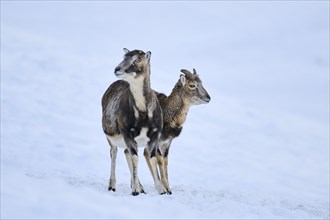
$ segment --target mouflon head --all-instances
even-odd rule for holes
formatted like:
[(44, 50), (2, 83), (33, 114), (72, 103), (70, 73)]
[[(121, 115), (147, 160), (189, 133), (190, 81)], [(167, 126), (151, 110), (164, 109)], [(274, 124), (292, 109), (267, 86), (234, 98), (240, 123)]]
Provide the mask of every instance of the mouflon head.
[(136, 78), (138, 78), (142, 76), (144, 76), (150, 71), (146, 71), (150, 66), (150, 61), (151, 53), (150, 51), (144, 52), (141, 50), (135, 50), (129, 51), (128, 49), (124, 48), (124, 52), (125, 52), (123, 59), (117, 67), (116, 67), (114, 72), (117, 77), (127, 81), (130, 81)]

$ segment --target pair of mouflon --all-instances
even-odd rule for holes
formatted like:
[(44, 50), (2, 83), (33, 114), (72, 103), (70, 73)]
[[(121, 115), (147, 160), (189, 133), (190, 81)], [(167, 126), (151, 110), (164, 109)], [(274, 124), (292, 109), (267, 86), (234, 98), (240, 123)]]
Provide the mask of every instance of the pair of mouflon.
[(144, 155), (155, 183), (155, 187), (159, 194), (172, 194), (168, 179), (168, 158), (169, 150), (172, 140), (180, 134), (190, 106), (206, 103), (210, 102), (210, 96), (204, 88), (195, 68), (192, 73), (183, 68), (179, 79), (169, 96), (153, 91), (150, 84), (150, 63), (151, 51), (145, 52), (138, 50), (134, 50), (130, 51), (124, 47), (125, 56), (123, 60), (115, 69), (115, 75), (122, 80), (118, 80), (111, 84), (102, 97), (102, 128), (110, 145), (111, 169), (108, 191), (115, 191), (116, 187), (116, 175), (115, 177), (117, 148), (120, 147), (125, 149), (125, 154), (131, 175), (131, 183), (132, 195), (137, 195), (145, 191), (138, 177), (138, 147), (145, 147), (144, 151)]

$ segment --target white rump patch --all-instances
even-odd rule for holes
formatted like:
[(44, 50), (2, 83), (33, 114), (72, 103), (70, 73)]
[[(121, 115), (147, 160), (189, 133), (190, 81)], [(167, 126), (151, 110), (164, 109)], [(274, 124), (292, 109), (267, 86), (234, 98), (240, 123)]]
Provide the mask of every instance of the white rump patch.
[(111, 142), (110, 143), (117, 147), (122, 148), (126, 148), (126, 145), (124, 139), (122, 135), (116, 135), (112, 136), (106, 135), (107, 139)]
[(145, 127), (141, 129), (140, 134), (136, 137), (134, 139), (137, 143), (138, 147), (146, 147), (148, 143), (150, 140), (147, 136), (148, 128), (145, 128)]

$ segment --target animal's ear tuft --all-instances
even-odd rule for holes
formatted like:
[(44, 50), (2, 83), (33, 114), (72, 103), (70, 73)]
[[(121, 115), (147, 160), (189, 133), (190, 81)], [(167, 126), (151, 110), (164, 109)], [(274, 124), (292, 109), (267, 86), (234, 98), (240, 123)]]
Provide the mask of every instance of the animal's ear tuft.
[(145, 54), (145, 57), (148, 62), (150, 61), (151, 56), (151, 52), (149, 51), (148, 50)]
[(184, 74), (181, 74), (180, 76), (180, 80), (183, 86), (184, 86), (186, 82), (186, 78)]
[(195, 69), (193, 67), (193, 74), (197, 75), (197, 73)]
[(127, 48), (123, 48), (125, 54), (128, 54), (126, 53), (130, 52)]

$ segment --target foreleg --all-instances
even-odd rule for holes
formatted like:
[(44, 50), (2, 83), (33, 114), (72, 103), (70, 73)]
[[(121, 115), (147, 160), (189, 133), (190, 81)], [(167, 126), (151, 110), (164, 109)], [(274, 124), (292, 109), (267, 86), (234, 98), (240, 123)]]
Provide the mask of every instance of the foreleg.
[(109, 143), (111, 147), (110, 151), (111, 165), (110, 177), (109, 182), (108, 191), (115, 191), (116, 189), (116, 177), (115, 173), (116, 167), (116, 163), (117, 151), (118, 151), (117, 147), (112, 145), (109, 140)]

